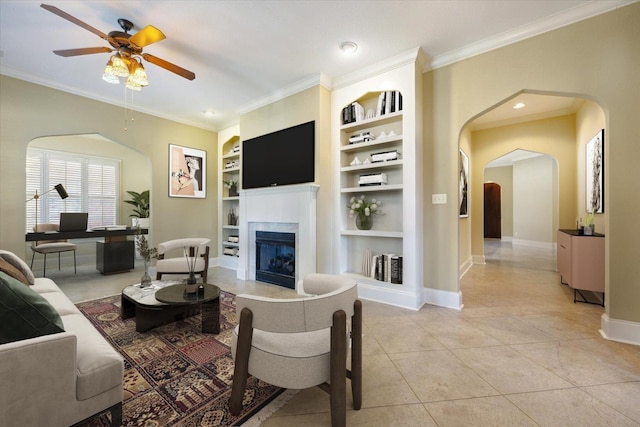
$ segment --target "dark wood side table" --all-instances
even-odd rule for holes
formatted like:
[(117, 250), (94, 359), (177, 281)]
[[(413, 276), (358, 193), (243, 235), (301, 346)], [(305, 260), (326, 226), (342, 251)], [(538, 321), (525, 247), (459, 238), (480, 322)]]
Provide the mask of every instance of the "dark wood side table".
[(170, 306), (189, 308), (194, 308), (199, 307), (202, 317), (202, 332), (218, 334), (220, 331), (220, 288), (214, 285), (208, 284), (203, 284), (204, 292), (190, 294), (186, 293), (184, 284), (179, 284), (162, 288), (156, 292), (155, 297), (157, 300)]

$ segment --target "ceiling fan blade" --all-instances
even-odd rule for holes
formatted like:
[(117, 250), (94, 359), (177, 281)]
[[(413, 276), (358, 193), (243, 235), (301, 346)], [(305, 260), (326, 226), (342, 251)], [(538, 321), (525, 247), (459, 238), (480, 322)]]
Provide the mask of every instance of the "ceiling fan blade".
[(146, 60), (151, 63), (156, 65), (190, 80), (194, 80), (196, 75), (192, 72), (169, 62), (154, 56), (146, 53), (142, 53), (141, 56)]
[(83, 55), (102, 53), (107, 53), (112, 51), (113, 49), (106, 47), (94, 47), (90, 48), (81, 48), (75, 49), (59, 50), (53, 51), (55, 54), (63, 57), (67, 57)]
[(107, 40), (108, 38), (106, 34), (93, 27), (65, 12), (54, 6), (49, 5), (45, 4), (41, 4), (41, 7), (81, 27), (97, 35), (101, 38)]
[(138, 47), (142, 48), (151, 44), (162, 40), (166, 38), (164, 34), (158, 29), (150, 25), (148, 25), (138, 32), (129, 38), (129, 42), (134, 44)]

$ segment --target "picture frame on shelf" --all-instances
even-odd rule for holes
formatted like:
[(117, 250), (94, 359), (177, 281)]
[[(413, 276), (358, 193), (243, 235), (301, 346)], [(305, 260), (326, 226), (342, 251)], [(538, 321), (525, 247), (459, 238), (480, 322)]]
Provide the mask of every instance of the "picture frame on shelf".
[(468, 204), (468, 188), (469, 166), (469, 159), (465, 152), (461, 148), (459, 151), (459, 217), (464, 218), (469, 217)]
[(585, 194), (586, 212), (591, 212), (595, 214), (604, 212), (604, 129), (601, 129), (592, 139), (585, 144)]
[(172, 144), (169, 144), (169, 197), (206, 198), (206, 151)]

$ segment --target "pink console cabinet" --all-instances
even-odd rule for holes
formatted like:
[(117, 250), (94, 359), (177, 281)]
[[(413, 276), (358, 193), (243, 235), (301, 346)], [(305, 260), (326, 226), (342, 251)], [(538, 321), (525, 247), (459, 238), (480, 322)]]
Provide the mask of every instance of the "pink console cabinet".
[[(580, 291), (585, 290), (602, 294), (602, 302), (596, 302), (604, 306), (605, 278), (604, 272), (605, 256), (605, 239), (603, 234), (583, 235), (576, 230), (566, 230), (560, 229), (557, 234), (557, 268), (560, 275), (561, 283), (569, 285), (574, 291), (574, 302), (589, 302)], [(581, 300), (575, 298), (580, 294)]]

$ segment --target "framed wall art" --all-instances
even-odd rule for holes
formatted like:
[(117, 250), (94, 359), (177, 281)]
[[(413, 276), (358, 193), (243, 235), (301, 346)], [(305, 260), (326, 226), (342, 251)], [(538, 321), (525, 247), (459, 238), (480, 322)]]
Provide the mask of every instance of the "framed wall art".
[(459, 217), (469, 217), (468, 208), (468, 188), (469, 166), (469, 159), (467, 155), (460, 148), (459, 153)]
[(201, 198), (206, 198), (206, 151), (177, 145), (169, 144), (169, 197), (176, 197)]
[(585, 187), (586, 191), (585, 198), (587, 212), (599, 213), (604, 213), (604, 129), (601, 129), (585, 146)]

